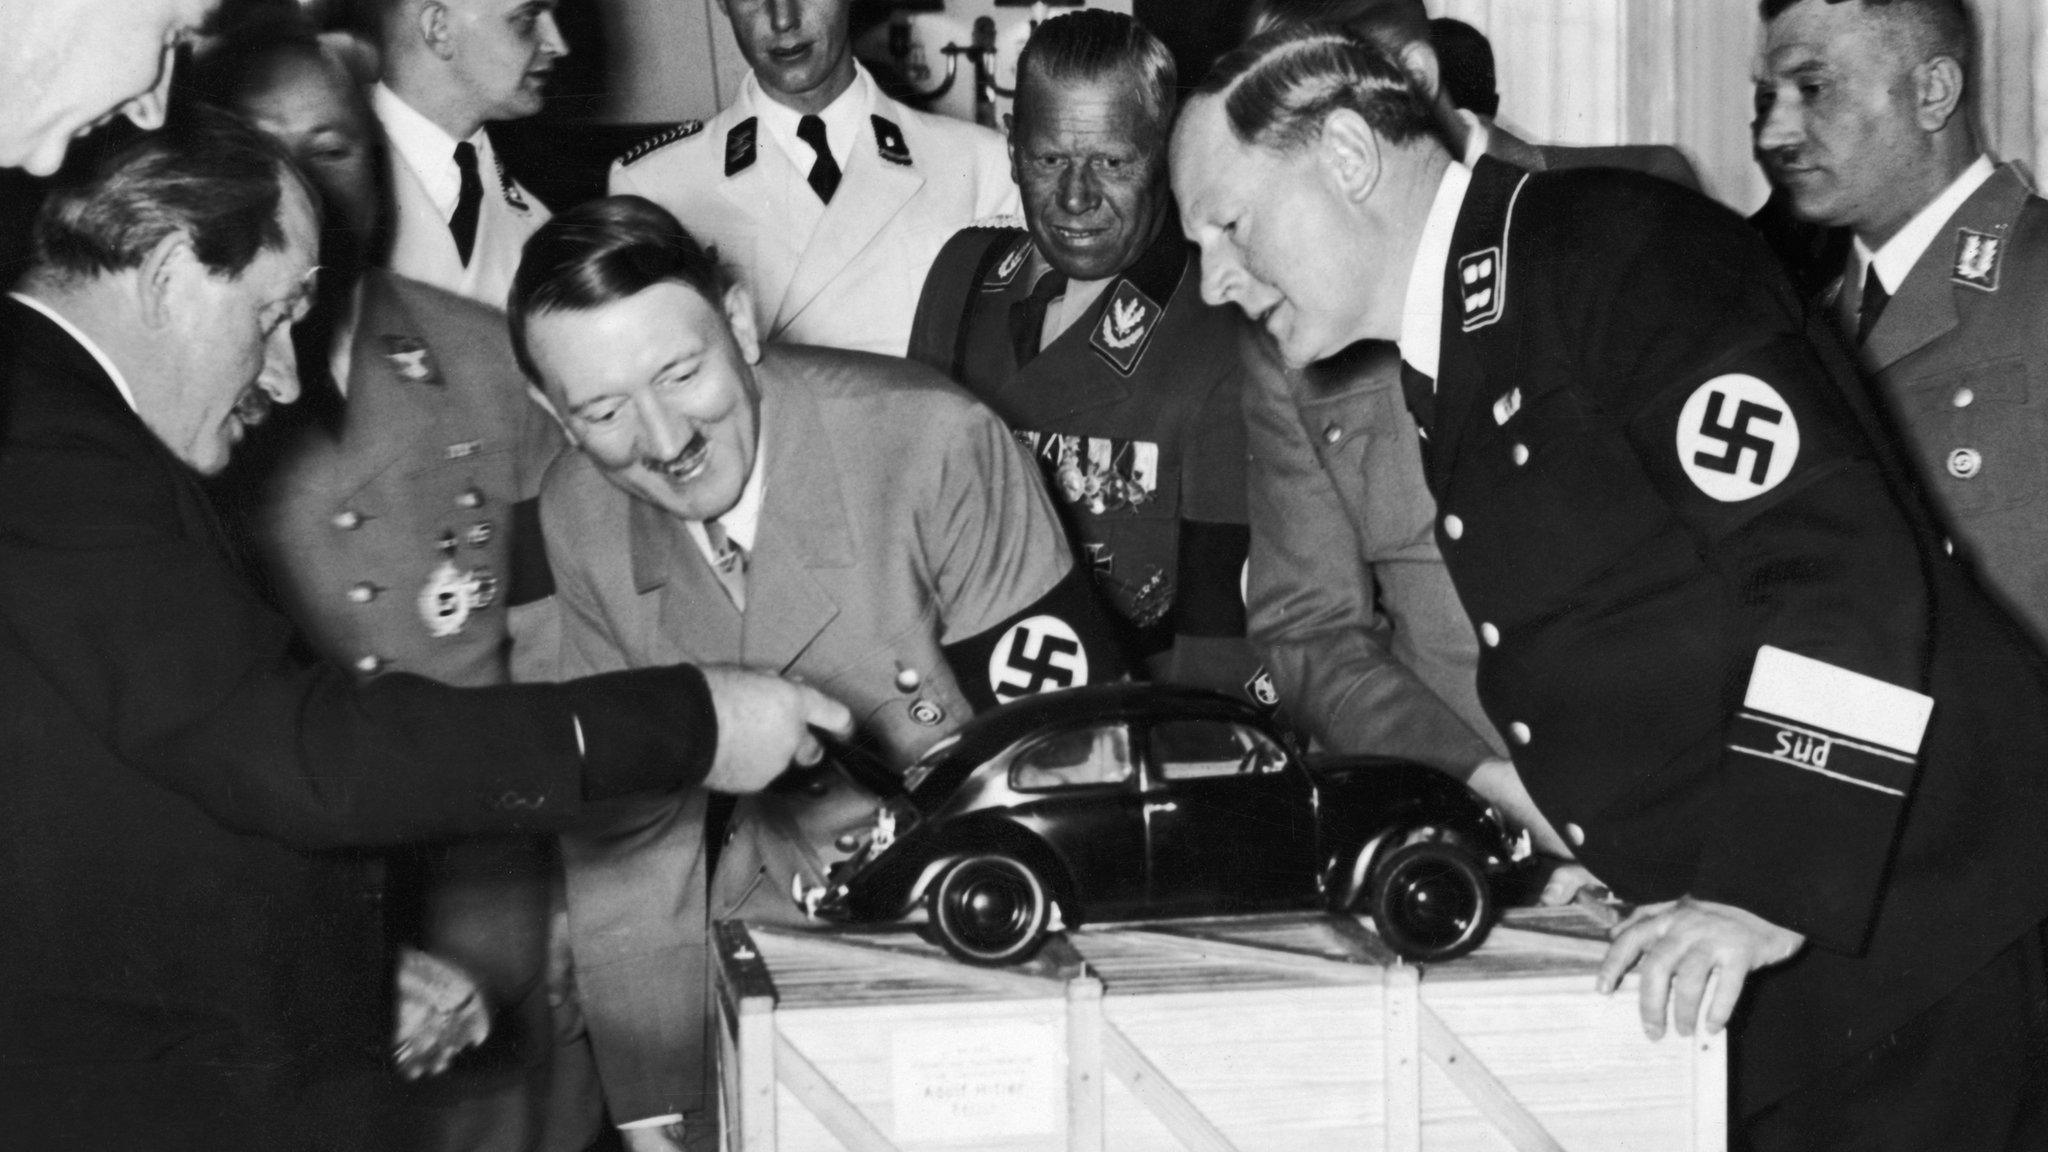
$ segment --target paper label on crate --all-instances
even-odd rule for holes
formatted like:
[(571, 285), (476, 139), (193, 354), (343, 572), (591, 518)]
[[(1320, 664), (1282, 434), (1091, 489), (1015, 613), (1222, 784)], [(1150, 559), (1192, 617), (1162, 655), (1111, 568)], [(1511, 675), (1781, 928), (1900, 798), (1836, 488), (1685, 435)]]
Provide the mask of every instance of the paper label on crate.
[(1062, 1131), (1065, 1056), (1058, 1022), (989, 1022), (967, 1031), (955, 1024), (903, 1025), (895, 1030), (891, 1044), (895, 1135), (899, 1141), (956, 1142), (1052, 1133)]

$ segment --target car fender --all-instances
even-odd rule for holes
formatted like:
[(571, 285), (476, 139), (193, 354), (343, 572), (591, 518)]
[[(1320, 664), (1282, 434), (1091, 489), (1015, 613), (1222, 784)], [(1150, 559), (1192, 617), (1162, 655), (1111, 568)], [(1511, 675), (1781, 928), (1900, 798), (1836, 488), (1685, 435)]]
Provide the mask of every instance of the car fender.
[(1081, 912), (1071, 871), (1054, 848), (1034, 832), (1010, 820), (992, 815), (993, 819), (961, 820), (949, 825), (943, 837), (928, 847), (932, 854), (911, 889), (907, 906), (913, 906), (923, 899), (933, 881), (955, 861), (973, 855), (999, 853), (1012, 856), (1033, 869), (1048, 886), (1067, 924), (1079, 924)]

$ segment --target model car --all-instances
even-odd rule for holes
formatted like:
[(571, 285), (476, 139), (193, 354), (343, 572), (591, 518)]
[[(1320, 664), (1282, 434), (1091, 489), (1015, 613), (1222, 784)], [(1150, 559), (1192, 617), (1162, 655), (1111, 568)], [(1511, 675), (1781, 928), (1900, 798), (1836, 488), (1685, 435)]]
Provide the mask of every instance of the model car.
[(1307, 758), (1251, 703), (1196, 689), (1126, 684), (1068, 690), (1025, 698), (979, 715), (917, 760), (885, 800), (870, 831), (851, 858), (833, 867), (827, 888), (794, 894), (822, 918), (859, 922), (888, 921), (927, 908), (931, 931), (950, 953), (968, 963), (997, 966), (1030, 959), (1052, 929), (1094, 921), (1133, 920), (1311, 907), (1370, 912), (1385, 941), (1411, 960), (1444, 960), (1477, 948), (1491, 926), (1498, 899), (1494, 886), (1518, 854), (1498, 815), (1461, 783), (1420, 763), (1377, 757)]

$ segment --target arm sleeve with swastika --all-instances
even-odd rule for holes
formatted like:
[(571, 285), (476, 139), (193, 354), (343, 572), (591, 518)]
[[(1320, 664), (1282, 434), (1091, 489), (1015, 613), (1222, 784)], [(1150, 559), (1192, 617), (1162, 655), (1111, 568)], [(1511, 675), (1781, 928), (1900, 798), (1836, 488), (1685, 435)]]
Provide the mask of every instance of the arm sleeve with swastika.
[(1806, 712), (1772, 698), (1804, 683), (1797, 677), (1736, 685), (1721, 768), (1710, 783), (1712, 823), (1691, 890), (1694, 897), (1736, 904), (1838, 951), (1859, 951), (1869, 930), (1917, 761), (1872, 735), (1872, 715), (1894, 710), (1890, 692), (1922, 686), (1930, 612), (1918, 540), (1846, 398), (1854, 383), (1810, 343), (1795, 295), (1763, 247), (1735, 218), (1703, 204), (1671, 215), (1668, 228), (1642, 230), (1640, 245), (1591, 306), (1636, 319), (1609, 327), (1587, 367), (1603, 401), (1627, 419), (1628, 438), (1646, 476), (1732, 592), (1740, 675), (1750, 676), (1755, 654), (1770, 646), (1817, 663), (1802, 666), (1826, 683), (1820, 713)]
[[(1111, 634), (1097, 601), (1077, 571), (1066, 538), (1034, 462), (996, 416), (978, 403), (964, 401), (933, 406), (935, 427), (933, 440), (942, 445), (936, 465), (921, 469), (922, 496), (916, 525), (940, 621), (940, 642), (965, 694), (980, 709), (998, 700), (988, 661), (1006, 634), (1035, 615), (1052, 615), (1064, 623), (1085, 653), (1085, 683), (1113, 680), (1123, 672)], [(1068, 667), (1081, 668), (1082, 662), (1066, 660)]]

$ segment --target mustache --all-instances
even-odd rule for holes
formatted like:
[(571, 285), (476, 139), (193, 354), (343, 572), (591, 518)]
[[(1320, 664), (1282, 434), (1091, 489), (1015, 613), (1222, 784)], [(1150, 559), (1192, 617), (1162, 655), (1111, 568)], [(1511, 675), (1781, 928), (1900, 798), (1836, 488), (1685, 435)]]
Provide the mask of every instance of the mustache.
[(260, 388), (250, 388), (241, 394), (237, 399), (232, 410), (232, 415), (245, 425), (252, 426), (260, 424), (267, 418), (275, 404), (269, 394)]
[(679, 480), (695, 464), (708, 446), (708, 439), (699, 431), (674, 455), (666, 459), (649, 456), (642, 456), (641, 465), (649, 470), (661, 473), (673, 480)]

